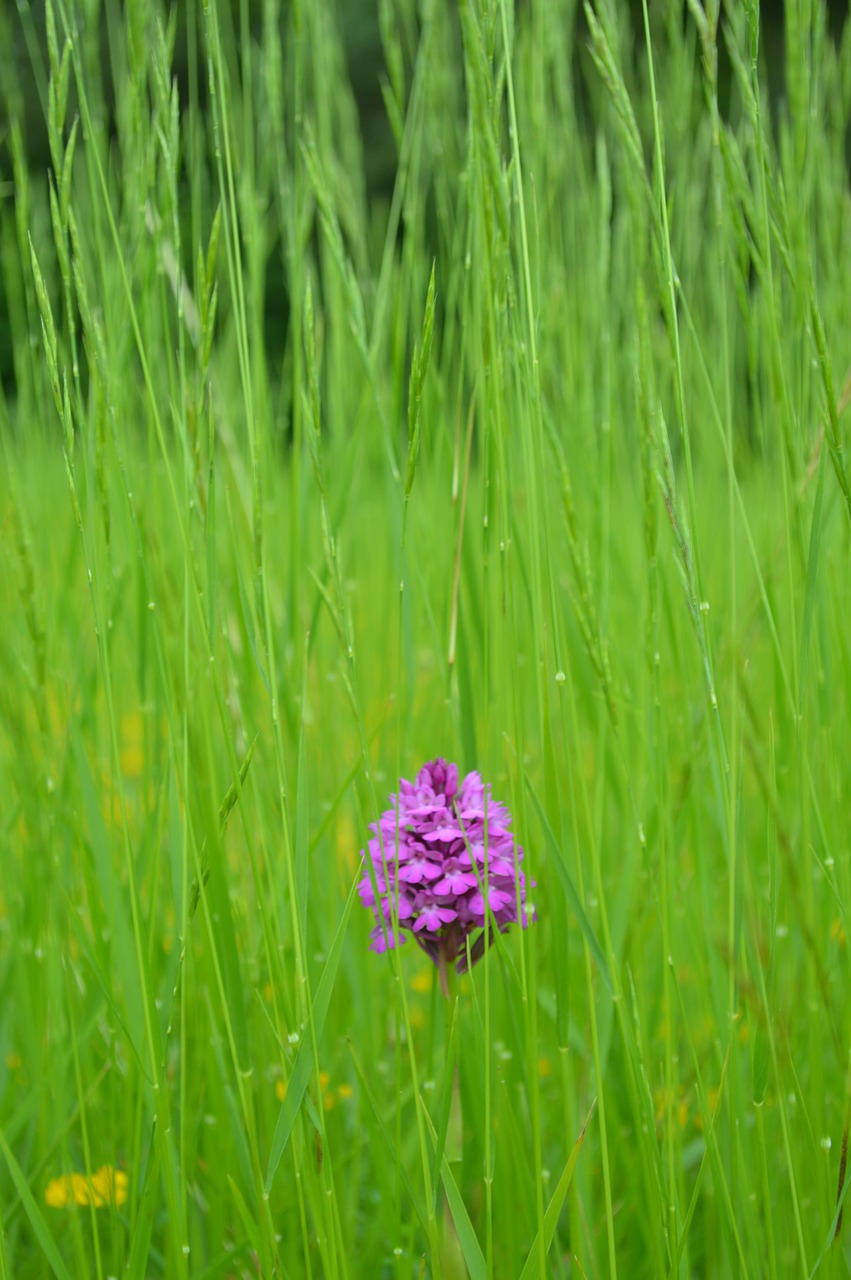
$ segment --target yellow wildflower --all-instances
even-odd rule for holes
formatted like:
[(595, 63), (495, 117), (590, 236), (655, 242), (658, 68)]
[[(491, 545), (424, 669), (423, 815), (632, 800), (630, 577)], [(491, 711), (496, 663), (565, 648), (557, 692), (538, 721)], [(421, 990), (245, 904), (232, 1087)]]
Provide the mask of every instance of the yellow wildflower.
[(51, 1180), (46, 1187), (44, 1194), (45, 1203), (50, 1207), (55, 1208), (65, 1207), (68, 1202), (68, 1192), (70, 1180), (66, 1175), (59, 1178)]
[(323, 1106), (326, 1111), (330, 1111), (335, 1106), (335, 1097), (333, 1092), (328, 1089), (330, 1081), (330, 1074), (326, 1071), (319, 1071), (319, 1085), (323, 1095)]
[(49, 1207), (62, 1208), (71, 1203), (81, 1206), (93, 1205), (97, 1209), (109, 1204), (120, 1205), (126, 1203), (128, 1192), (128, 1175), (123, 1171), (114, 1169), (110, 1166), (102, 1166), (90, 1177), (77, 1173), (63, 1175), (49, 1182), (44, 1193), (45, 1202)]
[(432, 971), (428, 970), (421, 970), (415, 974), (411, 981), (411, 986), (414, 991), (418, 993), (427, 993), (431, 991), (433, 983), (433, 978)]
[(143, 772), (145, 762), (144, 747), (144, 727), (141, 714), (137, 711), (122, 717), (120, 727), (120, 766), (123, 776), (130, 779), (139, 778)]
[(662, 1125), (665, 1120), (670, 1107), (672, 1117), (680, 1129), (685, 1129), (689, 1119), (689, 1107), (681, 1086), (678, 1092), (659, 1087), (653, 1094), (656, 1105), (656, 1117), (657, 1125)]
[(358, 860), (356, 854), (358, 843), (357, 831), (351, 814), (344, 809), (339, 812), (336, 825), (336, 857), (338, 867), (342, 873), (344, 879), (350, 880), (356, 869)]

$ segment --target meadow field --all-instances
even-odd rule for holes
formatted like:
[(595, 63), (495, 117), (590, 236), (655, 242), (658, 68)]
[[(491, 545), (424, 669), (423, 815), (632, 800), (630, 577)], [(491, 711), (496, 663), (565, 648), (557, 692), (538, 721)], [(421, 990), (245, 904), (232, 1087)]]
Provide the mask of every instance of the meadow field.
[[(773, 37), (756, 0), (588, 0), (279, 1), (22, 0), (0, 7), (0, 527), (0, 1280), (297, 1280), (846, 1277), (851, 1271), (851, 1213), (846, 1162), (851, 1096), (851, 300), (851, 24), (816, 0), (789, 0)], [(462, 937), (460, 975), (450, 961), (462, 915), (449, 888), (430, 911), (396, 886), (384, 930), (365, 906), (403, 867), (391, 796), (438, 758), (480, 775), (511, 816), (508, 863), (497, 861), (486, 816), (480, 864), (464, 881), (492, 928)], [(372, 24), (379, 61), (366, 96), (358, 23)], [(385, 866), (362, 856), (387, 811)]]

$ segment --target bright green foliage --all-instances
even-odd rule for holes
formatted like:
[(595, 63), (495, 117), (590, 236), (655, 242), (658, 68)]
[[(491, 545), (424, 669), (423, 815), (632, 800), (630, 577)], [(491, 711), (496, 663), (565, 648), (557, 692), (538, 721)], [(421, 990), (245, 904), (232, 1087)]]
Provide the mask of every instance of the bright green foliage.
[[(840, 1223), (842, 1150), (851, 1108), (851, 636), (847, 623), (851, 559), (848, 121), (851, 116), (851, 21), (839, 32), (821, 0), (787, 0), (784, 41), (755, 4), (469, 0), (366, 4), (48, 0), (46, 9), (0, 5), (0, 166), (1, 355), (0, 444), (0, 1277), (355, 1277), (845, 1277), (851, 1269), (851, 1222)], [(377, 957), (353, 889), (368, 829), (403, 776), (439, 754), (481, 771), (514, 814), (539, 920), (532, 929), (496, 938), (447, 1003), (416, 945)], [(85, 1190), (99, 1169), (127, 1173), (127, 1196), (112, 1206)], [(362, 86), (358, 21), (381, 58), (380, 84)], [(83, 1189), (79, 1203), (52, 1203), (47, 1186)]]

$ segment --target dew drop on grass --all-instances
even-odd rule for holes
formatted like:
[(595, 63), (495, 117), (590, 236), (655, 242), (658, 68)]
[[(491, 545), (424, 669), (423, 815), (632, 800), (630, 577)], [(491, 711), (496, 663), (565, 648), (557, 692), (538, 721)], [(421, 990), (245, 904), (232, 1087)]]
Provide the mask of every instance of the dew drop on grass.
[(558, 671), (555, 675), (555, 679), (556, 683), (560, 685), (564, 684), (566, 679), (564, 671)]
[(827, 1152), (831, 1150), (832, 1142), (830, 1136), (826, 1135), (820, 1138), (820, 1146), (823, 1151)]

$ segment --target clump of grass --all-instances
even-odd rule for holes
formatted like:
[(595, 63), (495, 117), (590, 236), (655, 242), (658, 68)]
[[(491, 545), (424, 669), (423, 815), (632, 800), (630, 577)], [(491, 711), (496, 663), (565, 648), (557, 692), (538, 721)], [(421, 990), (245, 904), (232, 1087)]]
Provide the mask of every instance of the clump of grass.
[[(43, 28), (27, 5), (0, 16), (3, 45), (22, 52), (4, 71), (0, 243), (7, 334), (2, 397), (0, 795), (0, 1276), (196, 1276), (632, 1276), (845, 1275), (849, 1045), (847, 794), (851, 657), (843, 616), (850, 527), (845, 289), (851, 245), (846, 147), (851, 25), (833, 31), (823, 4), (789, 0), (781, 68), (757, 7), (541, 4), (378, 5), (384, 113), (379, 128), (362, 116), (350, 84), (343, 16), (331, 5), (91, 6), (48, 0)], [(496, 938), (447, 1004), (415, 948), (376, 958), (355, 899), (360, 850), (399, 778), (438, 754), (484, 774), (509, 806), (535, 889), (536, 929)], [(373, 127), (391, 156), (387, 191), (368, 184)]]

